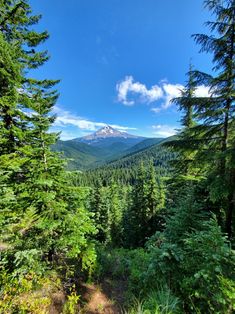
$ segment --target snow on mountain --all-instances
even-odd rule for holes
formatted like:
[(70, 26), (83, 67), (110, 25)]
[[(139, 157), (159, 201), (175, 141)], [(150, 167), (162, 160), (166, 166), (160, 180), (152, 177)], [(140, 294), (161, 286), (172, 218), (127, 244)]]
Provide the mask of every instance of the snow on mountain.
[(106, 125), (97, 131), (89, 135), (82, 137), (76, 140), (83, 141), (90, 141), (108, 138), (121, 138), (125, 139), (132, 138), (141, 138), (141, 137), (134, 135), (129, 134), (126, 132), (122, 132), (115, 129), (108, 125)]

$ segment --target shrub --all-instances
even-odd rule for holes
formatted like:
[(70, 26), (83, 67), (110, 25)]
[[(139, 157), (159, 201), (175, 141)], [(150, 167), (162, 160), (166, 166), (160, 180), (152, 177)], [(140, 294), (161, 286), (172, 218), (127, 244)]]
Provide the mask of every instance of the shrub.
[[(235, 308), (235, 290), (234, 286), (235, 270), (234, 272), (235, 256), (234, 251), (230, 248), (215, 219), (200, 221), (201, 225), (200, 230), (190, 229), (178, 238), (171, 241), (172, 233), (170, 233), (170, 223), (167, 229), (163, 234), (157, 234), (155, 238), (149, 243), (149, 249), (152, 255), (151, 260), (148, 266), (148, 270), (145, 278), (146, 286), (154, 286), (154, 281), (157, 277), (161, 281), (164, 277), (166, 282), (177, 295), (183, 301), (186, 312), (209, 313), (232, 313)], [(176, 225), (176, 220), (173, 225)]]
[(27, 313), (44, 314), (49, 313), (49, 310), (52, 303), (52, 294), (62, 289), (61, 282), (55, 274), (46, 274), (42, 277), (32, 272), (26, 273), (19, 278), (15, 277), (10, 279), (9, 275), (5, 272), (1, 271), (1, 286), (0, 309), (0, 313), (12, 314), (15, 313), (23, 314)]

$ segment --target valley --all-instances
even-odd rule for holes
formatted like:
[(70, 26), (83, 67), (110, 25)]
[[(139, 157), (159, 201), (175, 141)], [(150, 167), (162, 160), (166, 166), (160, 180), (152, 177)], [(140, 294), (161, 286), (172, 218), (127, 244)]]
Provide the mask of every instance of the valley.
[(68, 141), (62, 141), (60, 140), (52, 146), (53, 151), (61, 153), (62, 158), (66, 158), (68, 161), (68, 170), (84, 170), (93, 169), (113, 162), (126, 157), (140, 152), (146, 150), (152, 146), (157, 145), (165, 140), (162, 138), (146, 138), (129, 134), (125, 132), (118, 131), (108, 125), (91, 134), (80, 138), (76, 138)]

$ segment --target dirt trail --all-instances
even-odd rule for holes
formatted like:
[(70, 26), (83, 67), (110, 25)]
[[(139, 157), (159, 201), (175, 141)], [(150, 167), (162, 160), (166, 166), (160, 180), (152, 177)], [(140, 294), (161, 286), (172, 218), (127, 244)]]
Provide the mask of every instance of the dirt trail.
[(113, 282), (107, 279), (99, 285), (89, 284), (83, 284), (83, 298), (86, 304), (82, 310), (82, 313), (91, 314), (119, 314), (123, 313), (122, 309), (124, 300), (124, 295), (126, 288), (126, 282), (123, 281)]

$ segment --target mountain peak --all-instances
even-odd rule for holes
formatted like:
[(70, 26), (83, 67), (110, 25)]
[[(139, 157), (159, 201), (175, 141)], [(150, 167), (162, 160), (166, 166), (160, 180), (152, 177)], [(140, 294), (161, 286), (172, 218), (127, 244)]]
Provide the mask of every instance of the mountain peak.
[(86, 136), (82, 137), (78, 139), (77, 140), (81, 142), (90, 142), (88, 143), (96, 142), (101, 140), (110, 139), (141, 139), (143, 138), (135, 135), (128, 134), (127, 132), (117, 130), (109, 125), (106, 125), (104, 126), (95, 132)]
[(126, 132), (122, 132), (116, 129), (115, 129), (109, 125), (105, 125), (105, 126), (101, 128), (95, 132), (91, 134), (84, 137), (82, 138), (85, 139), (93, 139), (110, 138), (115, 138), (119, 137), (124, 138), (128, 137), (128, 135)]
[(116, 130), (115, 129), (108, 125), (107, 125), (103, 127), (96, 132), (94, 133), (99, 134), (103, 134), (107, 135), (108, 134), (112, 134), (112, 135), (120, 131)]

